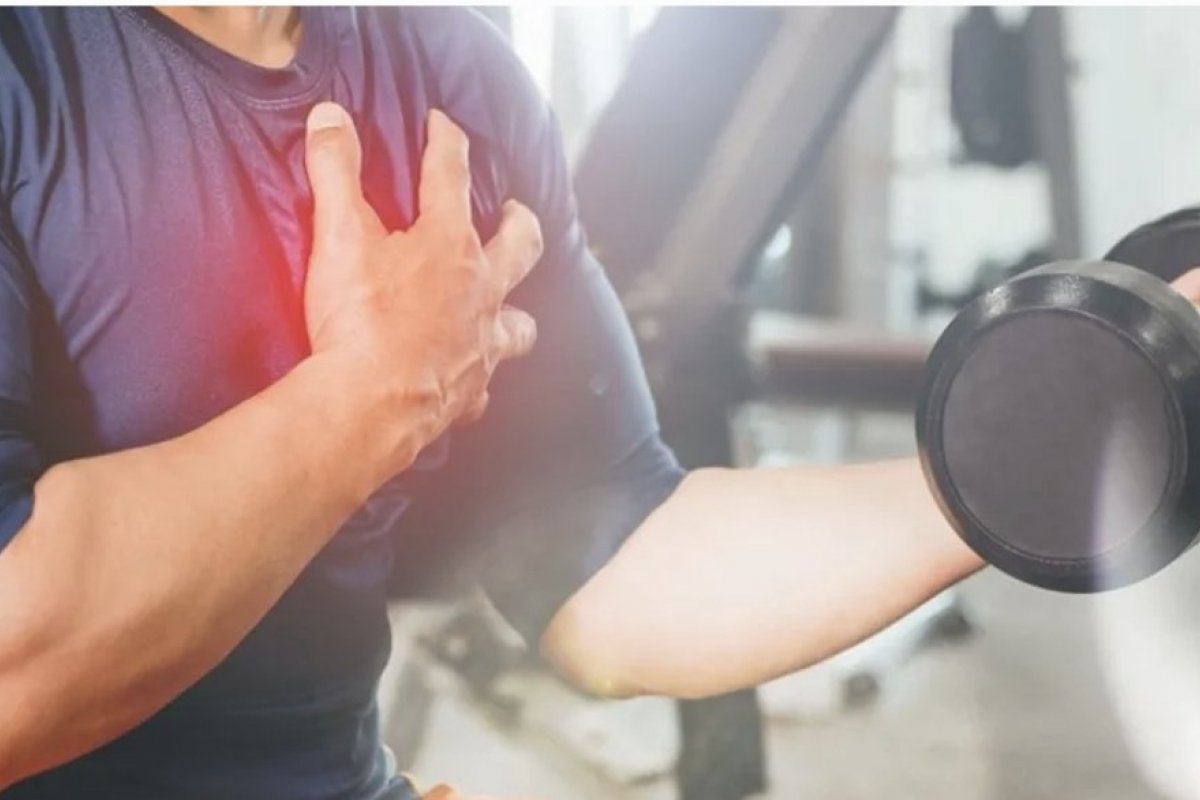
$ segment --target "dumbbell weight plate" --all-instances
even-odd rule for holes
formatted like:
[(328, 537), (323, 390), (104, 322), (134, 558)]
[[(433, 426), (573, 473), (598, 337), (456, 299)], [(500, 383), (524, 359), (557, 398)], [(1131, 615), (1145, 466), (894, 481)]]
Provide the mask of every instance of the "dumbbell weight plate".
[(1200, 316), (1191, 304), (1155, 277), (1131, 267), (1107, 262), (1062, 262), (1032, 270), (979, 296), (953, 320), (936, 344), (928, 360), (925, 389), (918, 402), (917, 433), (925, 475), (943, 511), (963, 539), (987, 561), (1025, 582), (1062, 591), (1089, 592), (1125, 585), (1163, 568), (1194, 542), (1200, 529)]

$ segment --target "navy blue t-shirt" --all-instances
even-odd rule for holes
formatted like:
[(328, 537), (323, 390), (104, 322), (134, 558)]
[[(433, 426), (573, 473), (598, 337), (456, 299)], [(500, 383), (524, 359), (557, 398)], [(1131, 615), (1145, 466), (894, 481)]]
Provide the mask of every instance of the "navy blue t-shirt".
[(336, 100), (352, 113), (363, 141), (365, 195), (390, 228), (411, 224), (427, 109), (443, 108), (470, 136), (473, 208), (482, 237), (492, 234), (504, 199), (516, 197), (539, 214), (546, 242), (545, 257), (511, 300), (538, 318), (540, 340), (533, 355), (499, 369), (487, 418), (428, 447), (415, 466), (380, 490), (329, 544), (272, 611), (223, 664), (143, 726), (82, 759), (4, 792), (4, 798), (177, 798), (291, 800), (376, 797), (382, 786), (374, 692), (389, 649), (386, 593), (430, 582), (436, 587), (482, 585), (525, 637), (536, 638), (561, 602), (592, 575), (679, 481), (680, 469), (659, 439), (654, 412), (629, 327), (605, 276), (586, 248), (554, 119), (503, 38), (481, 18), (466, 10), (305, 10), (297, 57), (287, 69), (262, 69), (217, 50), (150, 9), (24, 9), (0, 16), (0, 548), (17, 535), (30, 514), (34, 481), (55, 462), (162, 441), (198, 427), (279, 379), (308, 354), (301, 299), (310, 237), (311, 199), (303, 167), (304, 116), (318, 100)]

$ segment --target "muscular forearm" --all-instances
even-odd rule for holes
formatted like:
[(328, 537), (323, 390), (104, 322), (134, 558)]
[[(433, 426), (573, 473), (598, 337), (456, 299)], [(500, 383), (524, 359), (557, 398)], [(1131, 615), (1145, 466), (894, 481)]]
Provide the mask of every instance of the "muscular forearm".
[(453, 423), (483, 413), (488, 382), (498, 362), (529, 352), (537, 333), (532, 319), (502, 301), (541, 256), (538, 222), (525, 207), (507, 202), (496, 236), (483, 245), (471, 225), (468, 146), (465, 135), (443, 115), (431, 114), (421, 172), (418, 221), (406, 232), (388, 232), (360, 192), (361, 149), (349, 114), (325, 102), (309, 114), (305, 157), (314, 203), (312, 250), (305, 279), (304, 314), (313, 355), (267, 390), (187, 435), (161, 444), (54, 466), (36, 483), (32, 517), (0, 556), (0, 787), (69, 759), (112, 739), (155, 712), (217, 664), (266, 613), (341, 524), (385, 480), (408, 466), (419, 450)]
[(575, 595), (557, 615), (543, 642), (547, 655), (581, 684), (603, 694), (655, 693), (689, 697), (711, 695), (762, 682), (826, 658), (882, 628), (947, 585), (979, 568), (980, 562), (946, 525), (929, 495), (915, 460), (866, 465), (765, 470), (703, 470), (692, 473), (670, 499), (644, 522), (612, 561)]
[(370, 383), (357, 381), (330, 358), (313, 357), (268, 390), (185, 436), (153, 446), (57, 465), (36, 484), (33, 516), (0, 558), (0, 786), (65, 761), (117, 736), (161, 707), (221, 660), (266, 612), (352, 510), (392, 472), (411, 458), (424, 432), (418, 415), (406, 421), (393, 404), (373, 401)]

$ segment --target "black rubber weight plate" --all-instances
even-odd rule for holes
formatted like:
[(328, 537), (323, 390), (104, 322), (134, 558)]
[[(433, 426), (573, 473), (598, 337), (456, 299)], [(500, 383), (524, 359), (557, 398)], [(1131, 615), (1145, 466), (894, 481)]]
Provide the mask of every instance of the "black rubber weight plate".
[(1059, 312), (1028, 312), (998, 325), (981, 338), (952, 381), (943, 418), (943, 436), (946, 465), (963, 503), (976, 519), (985, 521), (991, 534), (1033, 557), (1056, 559), (1091, 559), (1124, 544), (1148, 522), (1165, 495), (1172, 457), (1168, 393), (1153, 365), (1124, 338), (1081, 315)]
[(951, 324), (931, 355), (929, 381), (917, 418), (926, 474), (946, 513), (965, 540), (988, 561), (1024, 581), (1055, 589), (1090, 592), (1131, 582), (1162, 568), (1192, 543), (1200, 526), (1200, 482), (1188, 456), (1200, 427), (1197, 398), (1200, 387), (1200, 316), (1164, 284), (1127, 266), (1102, 264), (1051, 265), (980, 297)]

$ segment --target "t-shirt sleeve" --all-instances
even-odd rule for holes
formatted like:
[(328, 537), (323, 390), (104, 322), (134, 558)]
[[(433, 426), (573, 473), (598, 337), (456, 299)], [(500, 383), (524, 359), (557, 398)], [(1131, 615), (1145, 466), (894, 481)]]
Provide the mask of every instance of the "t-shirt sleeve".
[(32, 510), (32, 488), (41, 469), (31, 432), (32, 356), (29, 307), (31, 296), (30, 279), (7, 234), (0, 232), (0, 549), (4, 548), (28, 520)]
[(535, 640), (564, 601), (607, 561), (635, 528), (672, 492), (683, 475), (672, 453), (660, 440), (654, 406), (630, 325), (604, 271), (588, 249), (579, 217), (556, 119), (504, 39), (489, 24), (463, 16), (458, 19), (474, 26), (479, 81), (463, 91), (488, 93), (469, 104), (451, 97), (445, 102), (453, 117), (456, 106), (488, 104), (507, 181), (508, 195), (528, 205), (540, 218), (545, 244), (543, 257), (527, 280), (509, 297), (511, 303), (530, 312), (538, 323), (538, 342), (532, 354), (500, 366), (490, 387), (491, 404), (483, 421), (452, 433), (447, 465), (429, 476), (430, 491), (417, 493), (405, 530), (420, 538), (450, 536), (471, 553), (477, 575), (498, 608), (528, 641)]

